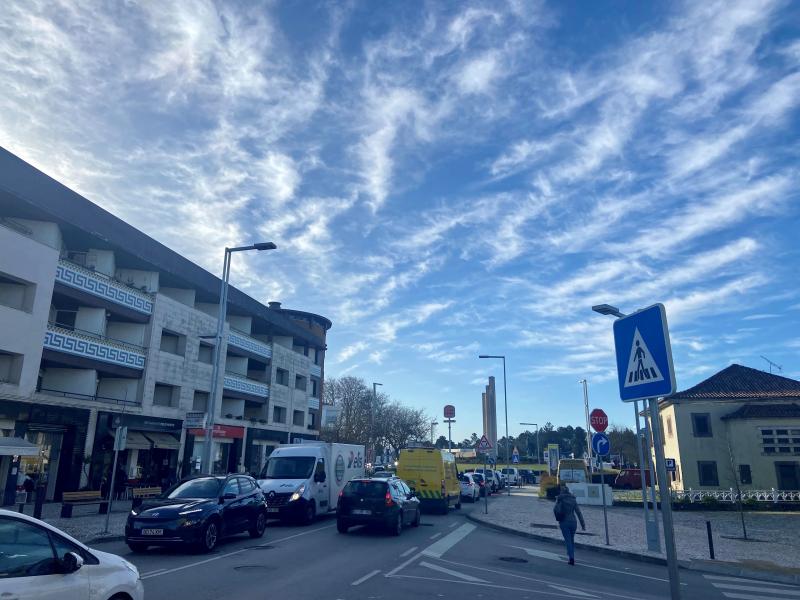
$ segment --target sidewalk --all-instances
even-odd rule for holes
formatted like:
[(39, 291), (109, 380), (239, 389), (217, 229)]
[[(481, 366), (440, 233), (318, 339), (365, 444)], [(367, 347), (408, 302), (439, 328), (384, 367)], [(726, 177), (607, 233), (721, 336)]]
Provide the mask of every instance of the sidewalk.
[[(679, 559), (683, 567), (696, 569), (780, 580), (800, 584), (800, 513), (745, 513), (749, 541), (743, 540), (739, 512), (683, 512), (673, 511), (676, 546)], [(540, 539), (564, 542), (552, 512), (553, 502), (538, 498), (536, 487), (514, 488), (510, 497), (499, 493), (489, 505), (489, 513), (484, 515), (482, 503), (468, 517), (473, 520), (494, 527)], [(578, 546), (660, 562), (665, 561), (665, 554), (648, 552), (645, 540), (643, 510), (636, 508), (608, 507), (608, 515), (610, 546), (606, 546), (605, 539), (602, 506), (581, 506), (587, 528), (585, 533), (579, 530), (575, 541)], [(706, 532), (706, 520), (711, 521), (716, 560), (710, 562)], [(663, 530), (660, 538), (663, 550)], [(661, 515), (659, 511), (658, 520), (661, 527)]]
[[(125, 524), (132, 505), (130, 500), (114, 501), (109, 522), (109, 533), (104, 533), (106, 515), (98, 514), (99, 505), (74, 506), (72, 518), (60, 518), (61, 502), (45, 503), (42, 508), (42, 520), (88, 545), (101, 541), (117, 540), (123, 538)], [(31, 503), (24, 506), (24, 514), (33, 516), (34, 505)], [(18, 513), (18, 505), (2, 507)]]

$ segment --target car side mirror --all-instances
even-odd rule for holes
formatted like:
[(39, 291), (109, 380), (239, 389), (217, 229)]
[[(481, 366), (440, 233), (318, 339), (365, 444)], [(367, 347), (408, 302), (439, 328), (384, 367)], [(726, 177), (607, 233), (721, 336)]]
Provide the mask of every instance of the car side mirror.
[(73, 573), (79, 570), (84, 564), (84, 559), (75, 552), (67, 552), (60, 562), (62, 571), (65, 574)]

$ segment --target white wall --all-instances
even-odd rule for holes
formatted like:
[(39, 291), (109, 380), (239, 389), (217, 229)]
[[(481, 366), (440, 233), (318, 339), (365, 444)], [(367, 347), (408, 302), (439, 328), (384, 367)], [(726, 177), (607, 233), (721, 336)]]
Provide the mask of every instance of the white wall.
[(159, 291), (159, 273), (155, 271), (147, 271), (121, 268), (116, 270), (116, 279), (140, 290), (143, 286), (147, 292), (156, 293)]
[(12, 218), (13, 221), (22, 225), (31, 231), (31, 238), (60, 252), (63, 247), (63, 241), (60, 229), (56, 223), (15, 218)]
[(226, 356), (225, 371), (228, 371), (239, 374), (243, 376), (247, 375), (248, 358), (244, 357)]
[(115, 257), (113, 251), (94, 249), (88, 249), (86, 256), (86, 268), (92, 268), (98, 272), (106, 275), (112, 278), (115, 274)]
[(274, 344), (282, 346), (292, 351), (293, 345), (293, 337), (289, 336), (274, 336), (273, 339)]
[(159, 293), (163, 294), (172, 299), (192, 308), (196, 307), (195, 306), (196, 291), (193, 289), (169, 288), (165, 287), (159, 287)]
[(223, 417), (227, 414), (231, 414), (235, 417), (244, 415), (245, 401), (240, 399), (222, 398), (221, 414)]
[(101, 378), (97, 385), (97, 395), (118, 400), (126, 400), (129, 402), (137, 402), (139, 399), (139, 388), (140, 380), (136, 379), (114, 378)]
[(106, 310), (102, 308), (96, 308), (81, 306), (78, 309), (75, 320), (75, 328), (88, 332), (94, 333), (100, 336), (106, 336)]
[(106, 337), (126, 342), (140, 346), (144, 346), (144, 341), (146, 327), (144, 324), (119, 322), (109, 321), (106, 326)]
[[(219, 311), (219, 304), (198, 302), (195, 305), (195, 309), (207, 315), (213, 317), (216, 321)], [(216, 326), (213, 330), (216, 331)]]
[(96, 394), (97, 380), (97, 371), (90, 369), (47, 368), (43, 370), (42, 384), (42, 388), (76, 394), (80, 394), (92, 396)]

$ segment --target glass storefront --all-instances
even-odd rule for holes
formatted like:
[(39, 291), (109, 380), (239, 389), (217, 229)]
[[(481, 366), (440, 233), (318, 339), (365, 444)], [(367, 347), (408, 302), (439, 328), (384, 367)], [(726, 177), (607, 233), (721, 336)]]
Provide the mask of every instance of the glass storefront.
[(63, 432), (28, 431), (25, 435), (25, 440), (38, 445), (41, 451), (39, 456), (23, 456), (20, 460), (20, 466), (17, 478), (17, 485), (21, 487), (27, 475), (31, 477), (36, 484), (43, 483), (46, 487), (46, 493), (45, 497), (49, 502), (54, 499), (57, 476), (61, 454), (61, 449), (63, 436)]
[[(224, 475), (228, 473), (233, 444), (233, 440), (225, 440), (215, 439), (212, 443), (212, 470), (213, 474)], [(196, 438), (191, 458), (190, 475), (201, 475), (204, 456), (205, 440)]]

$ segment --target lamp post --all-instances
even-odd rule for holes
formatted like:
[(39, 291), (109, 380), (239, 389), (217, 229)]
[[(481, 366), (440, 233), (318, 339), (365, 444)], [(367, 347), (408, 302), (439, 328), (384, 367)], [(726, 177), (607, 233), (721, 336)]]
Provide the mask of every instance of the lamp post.
[(209, 398), (208, 415), (205, 434), (205, 445), (203, 449), (203, 474), (212, 475), (212, 469), (211, 465), (213, 432), (216, 410), (217, 391), (220, 367), (222, 338), (223, 336), (225, 319), (227, 312), (228, 286), (231, 257), (232, 253), (253, 250), (273, 250), (278, 247), (272, 242), (263, 242), (241, 247), (225, 248), (223, 271), (221, 282), (220, 297), (215, 349)]
[(539, 427), (537, 423), (533, 423), (521, 422), (520, 425), (527, 426), (536, 426), (536, 438), (537, 456), (536, 461), (539, 465), (539, 456), (540, 452), (539, 441)]
[(370, 459), (370, 462), (374, 463), (375, 457), (375, 448), (376, 444), (374, 442), (374, 409), (377, 402), (377, 386), (383, 386), (383, 383), (374, 382), (372, 383), (373, 389), (373, 396), (370, 403), (370, 427), (369, 442), (371, 445), (372, 455)]
[(587, 452), (589, 459), (590, 473), (593, 473), (593, 456), (591, 444), (590, 422), (589, 411), (587, 382), (586, 378), (579, 381), (583, 387), (584, 403), (585, 407), (586, 429), (586, 434)]
[[(479, 359), (502, 359), (503, 363), (504, 389), (505, 428), (506, 448), (506, 468), (510, 468), (509, 459), (510, 461), (509, 442), (508, 420), (507, 401), (507, 388), (506, 365), (506, 357), (503, 355), (479, 355)], [(508, 494), (510, 497), (510, 486), (508, 486)]]

